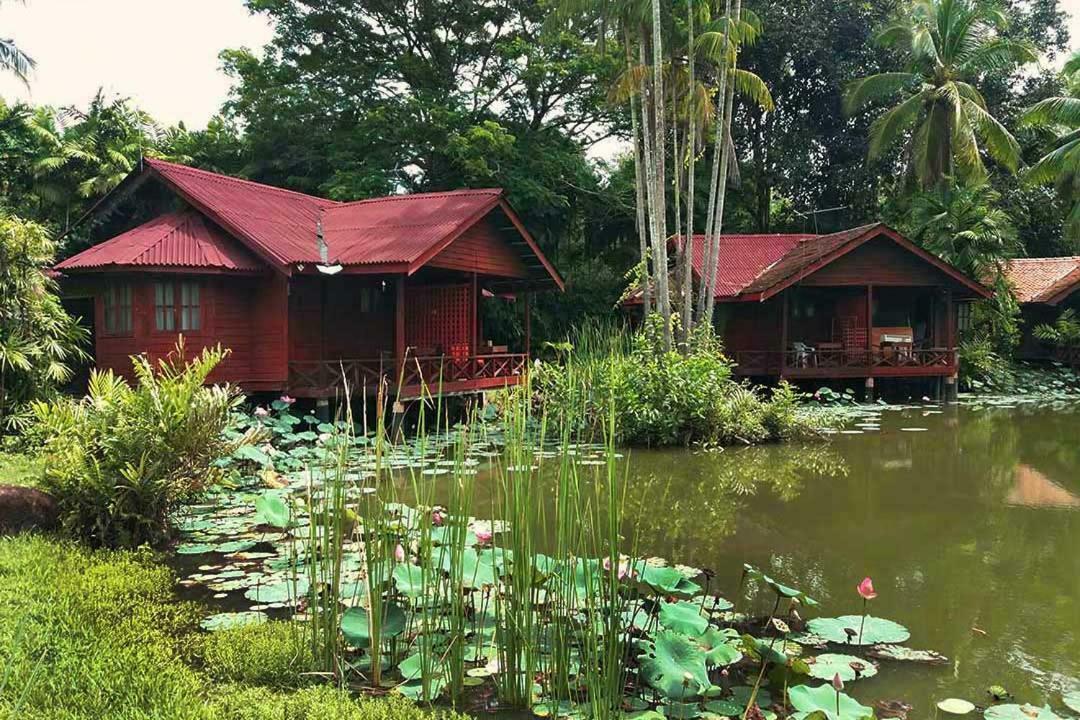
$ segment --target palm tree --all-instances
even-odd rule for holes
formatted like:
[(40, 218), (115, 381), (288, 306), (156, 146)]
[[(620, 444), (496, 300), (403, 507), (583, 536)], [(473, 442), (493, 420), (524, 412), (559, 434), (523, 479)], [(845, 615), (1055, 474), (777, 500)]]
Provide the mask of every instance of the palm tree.
[(1020, 249), (1017, 233), (1010, 217), (1000, 206), (1001, 196), (986, 182), (952, 188), (947, 186), (916, 194), (913, 198), (907, 222), (910, 236), (923, 247), (976, 279), (987, 280), (996, 276), (1002, 269), (1005, 260), (1015, 256)]
[(1034, 184), (1055, 184), (1061, 194), (1073, 203), (1065, 222), (1066, 233), (1075, 236), (1080, 235), (1080, 52), (1076, 52), (1064, 66), (1064, 73), (1067, 85), (1067, 95), (1048, 98), (1031, 107), (1020, 120), (1026, 126), (1048, 128), (1054, 135), (1053, 147), (1029, 170), (1026, 180)]
[(35, 61), (15, 44), (13, 40), (0, 37), (0, 70), (12, 72), (26, 84), (28, 84), (28, 76), (35, 66)]
[(878, 117), (871, 126), (869, 156), (873, 160), (899, 141), (905, 138), (908, 169), (924, 188), (940, 184), (948, 178), (977, 179), (986, 176), (981, 150), (1013, 172), (1020, 163), (1020, 146), (1007, 129), (988, 112), (985, 100), (972, 83), (986, 73), (1004, 70), (1037, 59), (1030, 45), (1010, 40), (997, 33), (1006, 21), (1002, 12), (978, 0), (916, 0), (905, 13), (879, 34), (878, 41), (901, 52), (907, 58), (907, 71), (880, 73), (851, 83), (845, 99), (845, 110), (850, 116), (876, 101), (884, 101), (902, 92), (903, 100)]

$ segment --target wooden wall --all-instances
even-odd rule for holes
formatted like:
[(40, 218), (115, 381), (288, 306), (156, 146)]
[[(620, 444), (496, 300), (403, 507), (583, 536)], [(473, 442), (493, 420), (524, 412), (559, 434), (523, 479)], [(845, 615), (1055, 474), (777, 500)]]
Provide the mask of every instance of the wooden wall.
[(311, 276), (294, 277), (291, 281), (288, 306), (289, 328), (289, 354), (292, 361), (311, 361), (341, 359), (376, 359), (383, 353), (392, 355), (394, 344), (394, 289), (391, 280), (384, 284), (382, 279), (351, 275), (333, 277)]
[(502, 237), (490, 214), (468, 229), (445, 249), (428, 262), (426, 266), (486, 275), (513, 278), (528, 278), (528, 273), (518, 253)]
[(801, 280), (798, 284), (809, 286), (864, 285), (932, 286), (954, 286), (957, 282), (945, 273), (903, 248), (887, 237), (878, 237), (865, 243), (813, 274)]

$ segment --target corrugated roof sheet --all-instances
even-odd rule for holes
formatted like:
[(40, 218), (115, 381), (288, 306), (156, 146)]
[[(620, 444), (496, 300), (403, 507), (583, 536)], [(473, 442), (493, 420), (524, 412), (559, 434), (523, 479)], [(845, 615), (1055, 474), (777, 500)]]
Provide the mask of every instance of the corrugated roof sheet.
[[(717, 298), (731, 298), (737, 296), (767, 268), (777, 262), (801, 242), (816, 236), (805, 234), (752, 234), (736, 235), (720, 235), (720, 240), (714, 293)], [(696, 235), (693, 247), (693, 267), (699, 278), (704, 276), (706, 244), (704, 235)]]
[(390, 263), (413, 263), (436, 247), (454, 237), (497, 205), (503, 192), (496, 189), (481, 189), (394, 196), (362, 201), (329, 208), (323, 215), (324, 233), (331, 261), (347, 265)]
[(1019, 303), (1053, 303), (1072, 288), (1080, 289), (1080, 256), (1051, 258), (1022, 258), (1011, 260), (1006, 265), (1006, 276), (1014, 287)]
[(744, 293), (763, 292), (801, 272), (833, 253), (839, 250), (849, 243), (862, 237), (880, 225), (867, 225), (832, 234), (802, 238), (779, 260), (762, 269), (758, 276), (741, 291)]
[(193, 268), (244, 271), (265, 268), (264, 264), (236, 241), (208, 222), (197, 211), (186, 211), (166, 214), (63, 261), (56, 266), (57, 271), (114, 267), (148, 266)]

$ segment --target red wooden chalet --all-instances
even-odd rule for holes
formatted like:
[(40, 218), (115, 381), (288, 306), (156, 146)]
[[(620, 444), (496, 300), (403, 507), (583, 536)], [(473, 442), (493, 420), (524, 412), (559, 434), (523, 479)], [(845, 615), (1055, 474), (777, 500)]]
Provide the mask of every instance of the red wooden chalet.
[[(345, 204), (161, 161), (149, 159), (91, 213), (104, 218), (149, 193), (157, 198), (154, 218), (57, 264), (67, 296), (92, 298), (96, 364), (130, 374), (130, 355), (144, 353), (153, 359), (167, 355), (182, 334), (191, 349), (220, 344), (233, 352), (212, 379), (237, 384), (249, 392), (284, 392), (297, 397), (329, 397), (340, 394), (345, 380), (353, 391), (373, 390), (384, 377), (395, 391), (400, 380), (404, 397), (415, 396), (424, 382), (447, 393), (473, 392), (519, 382), (526, 370), (529, 350), (528, 305), (531, 291), (563, 286), (559, 275), (531, 237), (498, 188), (393, 196)], [(485, 338), (479, 309), (485, 297), (497, 302), (520, 296), (525, 304), (526, 336), (515, 348)]]
[[(715, 274), (716, 326), (739, 375), (795, 379), (821, 379), (866, 378), (868, 387), (879, 377), (954, 377), (957, 371), (956, 339), (959, 308), (974, 299), (989, 297), (991, 291), (881, 223), (827, 235), (781, 234), (722, 236)], [(693, 251), (695, 282), (704, 277), (705, 237), (696, 236)]]
[(1070, 308), (1080, 314), (1080, 256), (1050, 258), (1022, 258), (1009, 261), (1006, 268), (1006, 276), (1015, 291), (1021, 309), (1023, 335), (1016, 352), (1018, 358), (1026, 360), (1052, 360), (1080, 367), (1080, 347), (1056, 347), (1039, 340), (1033, 335), (1034, 328), (1041, 324), (1052, 324), (1063, 311)]

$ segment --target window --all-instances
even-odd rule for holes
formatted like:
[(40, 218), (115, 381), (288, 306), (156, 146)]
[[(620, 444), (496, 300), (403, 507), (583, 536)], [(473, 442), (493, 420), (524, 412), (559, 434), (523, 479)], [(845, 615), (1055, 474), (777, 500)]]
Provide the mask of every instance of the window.
[(972, 318), (972, 303), (968, 302), (964, 302), (957, 305), (957, 332), (961, 334), (969, 332), (972, 328), (973, 319)]
[(357, 312), (366, 314), (380, 311), (382, 292), (378, 287), (362, 287), (357, 290), (357, 295), (356, 306)]
[(155, 283), (154, 287), (155, 293), (155, 328), (159, 331), (171, 331), (175, 330), (174, 288), (172, 283)]
[(200, 285), (195, 282), (159, 282), (154, 284), (155, 310), (155, 329), (161, 332), (172, 332), (178, 329), (184, 332), (201, 330)]
[(201, 326), (201, 317), (200, 306), (199, 287), (198, 283), (186, 282), (181, 284), (181, 330), (186, 331), (200, 330)]
[(126, 284), (113, 284), (106, 288), (103, 298), (105, 325), (105, 333), (117, 335), (130, 334), (133, 329), (132, 294), (131, 286)]

